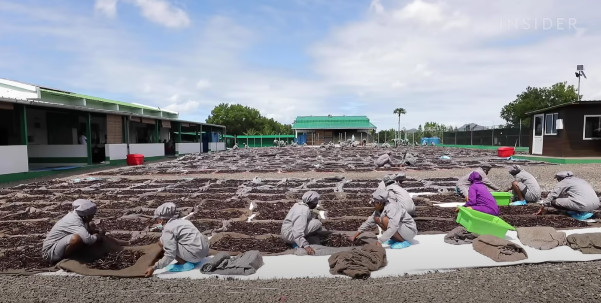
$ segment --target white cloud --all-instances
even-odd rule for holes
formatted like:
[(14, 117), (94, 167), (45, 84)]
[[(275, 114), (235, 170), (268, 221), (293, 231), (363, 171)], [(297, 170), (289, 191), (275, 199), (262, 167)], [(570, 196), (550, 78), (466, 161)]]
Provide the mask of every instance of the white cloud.
[[(121, 0), (123, 2), (130, 3), (139, 8), (143, 17), (155, 23), (172, 28), (179, 28), (188, 27), (191, 23), (188, 14), (182, 9), (173, 5), (167, 0)], [(95, 0), (95, 10), (100, 12), (109, 17), (115, 17), (117, 13), (117, 3), (119, 0)]]
[(95, 2), (94, 9), (99, 12), (111, 18), (116, 16), (117, 10), (116, 6), (118, 1), (119, 0), (96, 0)]
[(179, 8), (172, 5), (167, 0), (133, 0), (134, 4), (140, 8), (143, 16), (148, 19), (156, 23), (163, 25), (167, 27), (176, 28), (186, 27), (190, 25), (190, 20), (186, 12)]

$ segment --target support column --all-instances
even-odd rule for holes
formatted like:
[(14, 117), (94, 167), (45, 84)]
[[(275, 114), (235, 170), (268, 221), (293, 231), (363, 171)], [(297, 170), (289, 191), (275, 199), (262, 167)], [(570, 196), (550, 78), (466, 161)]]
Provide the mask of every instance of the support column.
[(87, 147), (87, 162), (89, 166), (93, 163), (92, 160), (92, 147), (91, 138), (92, 140), (91, 133), (91, 113), (88, 112), (87, 115), (86, 127)]
[(199, 139), (200, 143), (200, 153), (203, 153), (204, 152), (203, 141), (202, 128), (202, 124), (199, 125), (200, 141)]
[(159, 137), (161, 125), (161, 121), (159, 120), (155, 120), (155, 133), (154, 138), (155, 138), (153, 143), (160, 143), (160, 139)]
[(20, 105), (19, 108), (20, 123), (21, 139), (21, 145), (28, 145), (28, 139), (27, 118), (27, 107), (24, 105)]

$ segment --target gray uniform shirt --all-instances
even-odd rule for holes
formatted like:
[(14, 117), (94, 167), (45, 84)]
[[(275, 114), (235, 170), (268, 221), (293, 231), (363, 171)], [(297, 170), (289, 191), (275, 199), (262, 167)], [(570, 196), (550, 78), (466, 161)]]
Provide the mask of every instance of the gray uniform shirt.
[(87, 245), (94, 244), (97, 240), (97, 236), (90, 234), (88, 224), (83, 222), (83, 219), (73, 211), (66, 215), (55, 224), (47, 235), (43, 243), (42, 250), (43, 256), (49, 259), (53, 245), (63, 238), (77, 233), (81, 238), (83, 243)]
[(157, 269), (165, 267), (171, 263), (177, 256), (189, 262), (199, 262), (208, 255), (209, 249), (209, 243), (207, 237), (200, 233), (200, 232), (190, 221), (183, 219), (172, 219), (164, 226), (161, 237), (161, 241), (163, 245), (164, 255), (155, 265)]
[(531, 174), (523, 170), (520, 171), (520, 172), (515, 175), (515, 180), (519, 182), (524, 184), (527, 188), (527, 192), (529, 192), (533, 198), (533, 200), (537, 201), (541, 196), (541, 190), (539, 185), (535, 177)]
[(376, 216), (381, 218), (388, 217), (389, 219), (389, 223), (386, 231), (383, 232), (379, 240), (382, 244), (383, 243), (392, 238), (395, 233), (399, 231), (402, 226), (410, 230), (415, 233), (417, 233), (417, 228), (414, 219), (397, 203), (389, 201), (380, 214), (377, 210), (359, 227), (358, 232), (363, 232), (369, 229), (376, 227), (377, 225), (374, 219)]
[(375, 160), (375, 165), (379, 167), (383, 166), (386, 164), (390, 164), (392, 163), (392, 159), (391, 158), (388, 154), (383, 154), (385, 155), (382, 155)]
[(301, 202), (297, 202), (289, 211), (282, 224), (281, 231), (283, 235), (286, 231), (291, 231), (293, 236), (294, 241), (300, 249), (310, 245), (305, 238), (305, 231), (307, 227), (308, 223), (312, 218), (311, 215), (311, 211), (307, 204)]
[(586, 181), (580, 178), (574, 177), (565, 177), (562, 181), (558, 182), (556, 186), (543, 201), (543, 205), (550, 205), (552, 201), (564, 195), (581, 209), (586, 209), (593, 210), (600, 207), (600, 202), (592, 186)]
[(403, 188), (399, 185), (395, 183), (386, 186), (386, 188), (390, 193), (392, 199), (408, 212), (411, 216), (415, 215), (415, 210), (416, 210), (414, 202), (411, 197), (409, 193)]
[[(457, 181), (456, 185), (461, 191), (463, 195), (467, 197), (468, 190), (471, 184), (469, 180), (469, 176), (471, 172), (468, 174), (462, 177)], [(478, 168), (474, 170), (474, 171), (478, 172), (481, 176), (482, 177), (482, 181), (481, 182), (488, 187), (496, 191), (499, 191), (499, 187), (498, 187), (489, 180), (486, 173), (481, 169), (483, 168)]]

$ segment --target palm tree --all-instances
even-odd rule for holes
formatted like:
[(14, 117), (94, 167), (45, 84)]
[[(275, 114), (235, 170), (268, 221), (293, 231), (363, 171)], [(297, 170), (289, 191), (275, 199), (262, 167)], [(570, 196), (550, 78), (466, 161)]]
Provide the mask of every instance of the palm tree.
[(406, 110), (403, 108), (396, 108), (393, 112), (393, 113), (398, 115), (398, 126), (397, 139), (399, 138), (400, 134), (400, 115), (405, 114), (406, 114)]

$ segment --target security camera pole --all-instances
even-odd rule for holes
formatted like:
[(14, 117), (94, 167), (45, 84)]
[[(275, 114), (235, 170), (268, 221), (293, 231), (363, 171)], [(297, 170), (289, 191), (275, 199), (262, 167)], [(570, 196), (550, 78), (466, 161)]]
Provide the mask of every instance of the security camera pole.
[(584, 72), (584, 70), (583, 65), (577, 65), (577, 71), (575, 74), (578, 79), (578, 100), (579, 101), (581, 100), (580, 89), (580, 81), (582, 75), (585, 79), (587, 78)]

